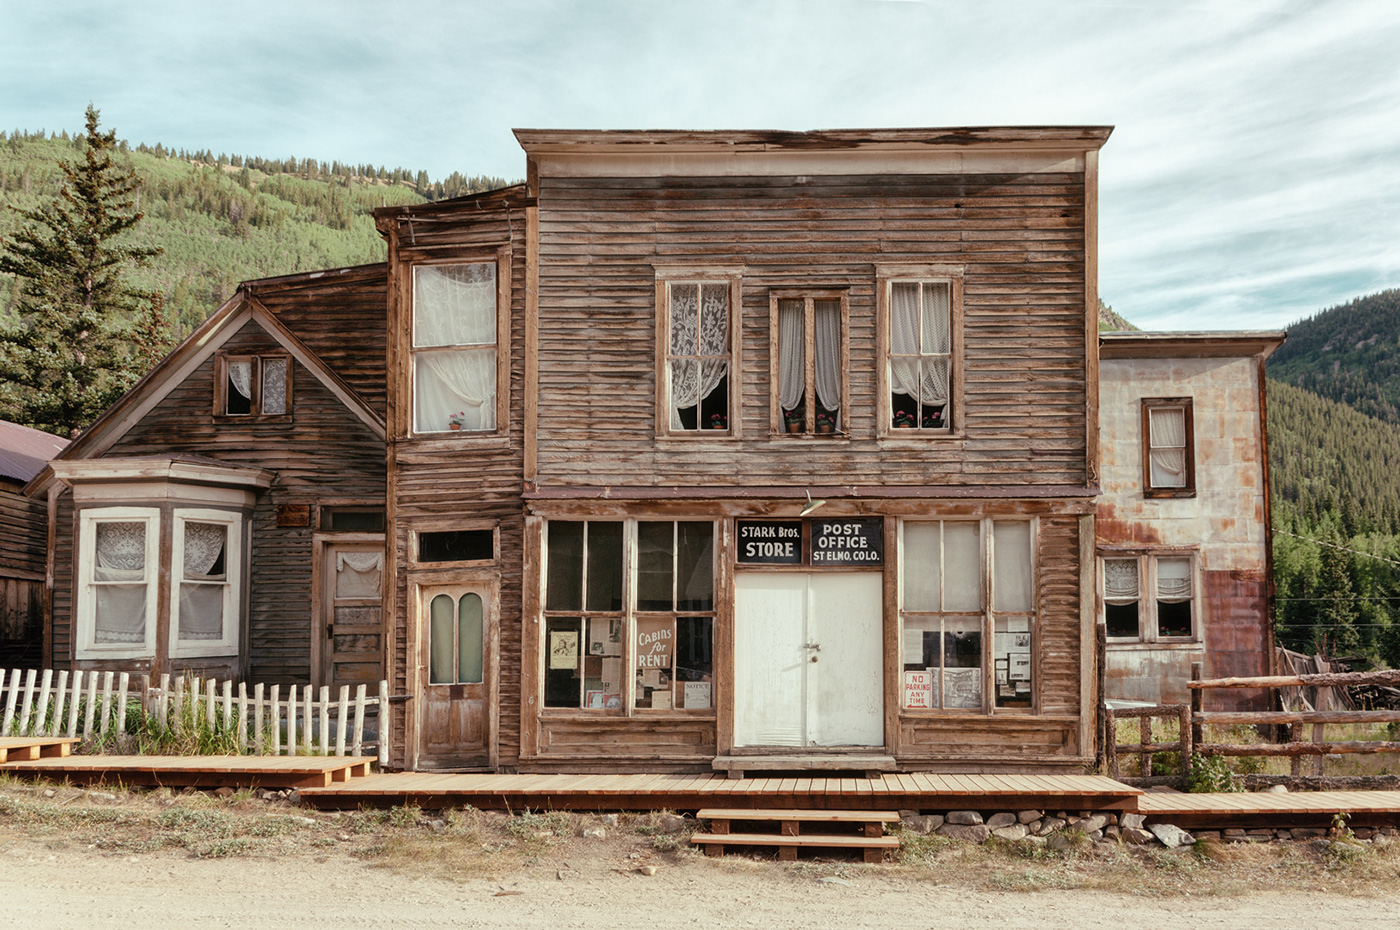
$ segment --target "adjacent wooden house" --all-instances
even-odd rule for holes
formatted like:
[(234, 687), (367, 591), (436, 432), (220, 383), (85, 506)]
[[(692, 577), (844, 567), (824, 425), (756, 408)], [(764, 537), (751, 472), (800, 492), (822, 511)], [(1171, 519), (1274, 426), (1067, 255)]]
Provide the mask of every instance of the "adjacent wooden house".
[(41, 663), (44, 638), (45, 554), (48, 547), (48, 522), (43, 502), (26, 496), (23, 487), (44, 468), (46, 462), (67, 445), (67, 440), (11, 422), (0, 421), (0, 668), (35, 668)]
[[(1105, 697), (1151, 703), (1187, 703), (1192, 664), (1199, 663), (1206, 678), (1272, 675), (1272, 576), (1264, 365), (1286, 336), (1281, 332), (1166, 333), (1118, 332), (1100, 336), (1101, 496), (1096, 525), (1102, 616), (1107, 635)], [(1208, 691), (1220, 710), (1255, 709), (1268, 695), (1235, 689)]]
[(250, 680), (336, 683), (386, 675), (395, 691), (391, 763), (408, 768), (570, 771), (758, 769), (1074, 770), (1093, 760), (1100, 430), (1096, 276), (1098, 150), (1110, 133), (1103, 126), (789, 133), (520, 131), (527, 182), (455, 201), (377, 210), (388, 264), (252, 282), (35, 481), (56, 515), (51, 663), (233, 674)]

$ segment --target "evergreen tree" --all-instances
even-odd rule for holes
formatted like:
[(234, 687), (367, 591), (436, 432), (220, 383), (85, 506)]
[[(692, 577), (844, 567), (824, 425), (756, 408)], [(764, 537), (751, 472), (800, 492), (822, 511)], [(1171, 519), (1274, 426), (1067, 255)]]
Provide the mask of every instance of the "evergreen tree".
[(18, 324), (0, 334), (0, 416), (61, 435), (73, 436), (119, 396), (142, 372), (124, 336), (126, 321), (135, 317), (150, 297), (129, 287), (123, 276), (131, 266), (147, 264), (161, 250), (130, 244), (126, 235), (142, 220), (132, 197), (141, 182), (130, 169), (114, 164), (115, 131), (98, 132), (99, 112), (89, 104), (86, 113), (85, 155), (80, 163), (59, 162), (63, 182), (55, 200), (37, 209), (21, 211), (24, 223), (2, 248), (0, 271), (13, 274), (23, 282)]

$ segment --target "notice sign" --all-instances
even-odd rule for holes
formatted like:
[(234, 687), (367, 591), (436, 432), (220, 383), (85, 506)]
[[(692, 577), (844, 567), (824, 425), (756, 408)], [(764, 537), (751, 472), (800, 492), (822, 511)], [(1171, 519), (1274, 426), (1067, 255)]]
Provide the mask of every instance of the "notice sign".
[(933, 672), (930, 670), (904, 671), (904, 707), (928, 709), (933, 707)]
[(674, 621), (666, 619), (637, 618), (636, 662), (638, 670), (667, 670), (671, 669), (674, 640)]
[(737, 562), (752, 564), (790, 564), (799, 565), (803, 563), (802, 521), (762, 520), (737, 520), (738, 546)]
[(883, 517), (812, 520), (812, 565), (856, 565), (879, 566), (883, 561)]

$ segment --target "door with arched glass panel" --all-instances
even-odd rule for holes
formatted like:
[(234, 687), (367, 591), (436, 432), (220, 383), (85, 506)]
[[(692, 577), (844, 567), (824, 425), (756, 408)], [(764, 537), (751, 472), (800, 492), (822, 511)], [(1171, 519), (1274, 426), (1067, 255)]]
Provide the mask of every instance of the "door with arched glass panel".
[(422, 635), (423, 704), (420, 714), (420, 768), (444, 768), (483, 766), (492, 764), (491, 709), (494, 675), (492, 651), (495, 605), (492, 589), (485, 586), (427, 586), (420, 591), (420, 616)]

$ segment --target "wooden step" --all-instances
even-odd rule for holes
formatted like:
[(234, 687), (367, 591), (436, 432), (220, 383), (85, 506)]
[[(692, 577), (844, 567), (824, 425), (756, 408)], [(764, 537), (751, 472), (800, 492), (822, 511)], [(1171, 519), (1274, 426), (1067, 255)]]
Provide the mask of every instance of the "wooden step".
[(819, 834), (792, 835), (735, 833), (713, 834), (698, 833), (691, 836), (691, 842), (704, 847), (707, 856), (723, 856), (726, 846), (734, 845), (751, 846), (771, 846), (779, 848), (779, 858), (785, 860), (796, 859), (797, 847), (855, 849), (863, 850), (865, 862), (883, 862), (884, 851), (898, 849), (900, 841), (895, 837), (842, 836)]
[(70, 756), (70, 746), (79, 741), (74, 738), (29, 736), (31, 737), (0, 737), (0, 765), (8, 762), (31, 761), (50, 758), (61, 758)]
[(742, 778), (747, 771), (843, 772), (862, 772), (866, 778), (878, 778), (883, 773), (896, 771), (898, 767), (893, 756), (881, 754), (834, 752), (824, 753), (745, 755), (718, 756), (712, 760), (712, 768), (718, 771), (726, 771), (731, 778)]
[(899, 813), (891, 811), (823, 810), (765, 809), (712, 809), (700, 809), (696, 815), (698, 819), (736, 821), (791, 821), (845, 823), (894, 823), (900, 820)]

